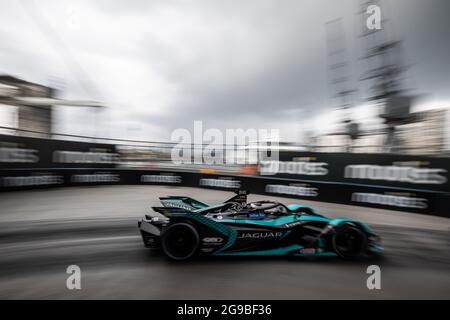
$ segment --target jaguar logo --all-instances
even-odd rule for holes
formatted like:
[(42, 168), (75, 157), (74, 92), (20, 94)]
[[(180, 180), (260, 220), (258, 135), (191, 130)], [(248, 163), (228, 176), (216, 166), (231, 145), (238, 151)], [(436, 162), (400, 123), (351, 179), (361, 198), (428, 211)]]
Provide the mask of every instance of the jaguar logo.
[(278, 238), (282, 236), (283, 234), (283, 232), (243, 232), (236, 238), (239, 239), (257, 239), (274, 238)]

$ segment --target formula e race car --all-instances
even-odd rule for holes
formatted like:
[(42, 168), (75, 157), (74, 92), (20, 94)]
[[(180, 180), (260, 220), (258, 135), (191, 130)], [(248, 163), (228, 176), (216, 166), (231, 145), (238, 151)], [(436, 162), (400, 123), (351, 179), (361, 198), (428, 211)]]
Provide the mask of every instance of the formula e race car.
[(314, 256), (336, 256), (346, 259), (350, 259), (379, 254), (383, 251), (379, 236), (366, 225), (351, 219), (329, 219), (319, 214), (306, 205), (296, 204), (285, 205), (275, 201), (259, 201), (247, 203), (248, 190), (238, 190), (237, 195), (221, 204), (211, 206), (197, 200), (187, 197), (172, 196), (159, 198), (164, 207), (153, 207), (154, 213), (146, 215), (138, 224), (144, 245), (149, 248), (160, 248), (170, 258), (177, 260), (185, 260), (198, 255), (244, 256), (271, 255)]

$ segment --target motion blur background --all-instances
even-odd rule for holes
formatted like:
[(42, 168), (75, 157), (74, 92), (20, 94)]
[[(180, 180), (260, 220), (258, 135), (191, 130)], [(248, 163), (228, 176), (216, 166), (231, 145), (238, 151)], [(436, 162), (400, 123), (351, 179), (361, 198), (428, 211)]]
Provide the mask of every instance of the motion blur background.
[[(449, 254), (450, 234), (450, 130), (450, 44), (448, 40), (450, 3), (445, 0), (365, 1), (361, 0), (271, 1), (88, 1), (0, 1), (0, 252), (0, 297), (5, 298), (337, 298), (450, 298)], [(238, 188), (251, 189), (254, 199), (266, 198), (309, 203), (328, 216), (349, 216), (372, 224), (385, 240), (386, 258), (379, 262), (387, 271), (384, 289), (375, 294), (365, 288), (365, 265), (336, 262), (313, 262), (204, 260), (179, 268), (142, 248), (134, 222), (161, 196), (169, 194), (194, 195), (213, 204), (229, 197), (225, 192)], [(232, 149), (244, 160), (239, 163), (207, 164), (207, 160), (175, 165), (170, 158), (175, 143), (170, 136), (177, 127), (192, 130), (195, 120), (202, 121), (204, 129), (278, 129), (281, 134), (271, 150), (278, 153), (277, 172), (267, 171), (268, 163), (245, 155), (270, 141), (253, 140), (243, 144), (228, 144), (215, 151), (226, 155)], [(84, 290), (74, 293), (65, 288), (65, 268), (70, 264), (78, 264), (87, 274)], [(381, 30), (367, 28), (368, 6), (377, 5), (381, 11)], [(204, 148), (203, 144), (187, 145), (193, 151)], [(297, 273), (313, 275), (305, 279)]]

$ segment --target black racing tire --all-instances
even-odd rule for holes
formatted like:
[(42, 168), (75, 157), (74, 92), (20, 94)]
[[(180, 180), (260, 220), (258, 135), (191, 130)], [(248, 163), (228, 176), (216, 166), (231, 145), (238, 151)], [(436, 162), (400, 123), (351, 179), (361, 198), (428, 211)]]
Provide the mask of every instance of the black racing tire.
[(180, 261), (189, 259), (193, 257), (198, 253), (200, 246), (200, 237), (198, 232), (191, 224), (187, 223), (174, 223), (166, 228), (163, 233), (161, 237), (161, 247), (164, 253), (171, 259)]
[(344, 259), (350, 260), (355, 259), (361, 258), (365, 254), (367, 250), (367, 237), (365, 233), (359, 228), (353, 225), (346, 224), (341, 227), (337, 229), (332, 238), (332, 243), (333, 249), (338, 256)]

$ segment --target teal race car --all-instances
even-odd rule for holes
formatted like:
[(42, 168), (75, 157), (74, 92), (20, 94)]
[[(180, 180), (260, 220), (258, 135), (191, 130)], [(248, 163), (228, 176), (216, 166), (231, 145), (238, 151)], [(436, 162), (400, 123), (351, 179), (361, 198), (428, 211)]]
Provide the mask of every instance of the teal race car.
[(247, 202), (248, 190), (238, 190), (236, 196), (218, 205), (209, 205), (189, 197), (170, 196), (160, 198), (163, 207), (153, 207), (153, 213), (147, 215), (137, 223), (145, 246), (160, 249), (170, 258), (176, 260), (186, 260), (198, 255), (243, 256), (284, 255), (295, 256), (336, 256), (345, 259), (353, 259), (380, 254), (383, 250), (379, 236), (364, 223), (347, 218), (333, 219), (324, 217), (308, 206), (300, 204), (284, 204), (273, 201), (265, 201)]

